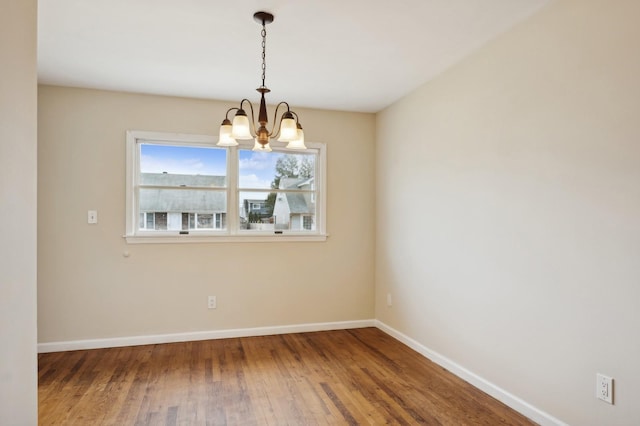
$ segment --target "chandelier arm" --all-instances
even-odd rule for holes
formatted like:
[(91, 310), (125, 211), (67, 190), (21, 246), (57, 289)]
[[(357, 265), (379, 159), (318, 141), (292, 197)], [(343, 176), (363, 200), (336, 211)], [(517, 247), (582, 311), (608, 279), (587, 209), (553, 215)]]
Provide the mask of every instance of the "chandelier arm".
[(225, 118), (228, 120), (229, 117), (228, 116), (230, 112), (236, 110), (236, 111), (240, 109), (241, 108), (235, 107), (231, 107), (233, 108), (229, 108), (226, 113)]
[(280, 116), (280, 120), (277, 122), (277, 126), (276, 127), (276, 122), (278, 111), (278, 110), (282, 104), (286, 105), (287, 109), (287, 111), (290, 111), (290, 107), (288, 103), (284, 101), (278, 103), (275, 110), (274, 114), (274, 118), (273, 120), (274, 126), (270, 134), (269, 135), (270, 138), (274, 138), (274, 139), (278, 137), (280, 132), (280, 127), (282, 120), (282, 116)]
[(256, 137), (257, 133), (257, 131), (255, 127), (255, 118), (253, 106), (251, 102), (247, 99), (246, 98), (242, 100), (240, 104), (240, 108), (242, 108), (242, 107), (245, 102), (249, 104), (251, 115), (250, 125), (253, 131), (252, 133), (253, 137)]

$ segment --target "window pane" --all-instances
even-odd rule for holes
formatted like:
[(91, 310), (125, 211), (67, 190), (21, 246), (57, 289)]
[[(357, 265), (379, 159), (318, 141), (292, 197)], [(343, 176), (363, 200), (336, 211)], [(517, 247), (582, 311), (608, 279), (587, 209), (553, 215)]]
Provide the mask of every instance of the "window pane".
[(297, 185), (305, 183), (309, 185), (314, 182), (316, 162), (316, 153), (313, 151), (309, 153), (299, 153), (293, 154), (275, 151), (265, 153), (239, 149), (239, 188), (244, 189), (284, 189), (289, 188), (298, 190)]
[(314, 228), (313, 217), (311, 216), (303, 216), (303, 228), (306, 230), (313, 230)]
[(200, 229), (209, 229), (213, 228), (213, 214), (210, 214), (200, 213), (196, 215), (197, 217), (197, 228)]
[(146, 228), (149, 229), (154, 229), (154, 213), (147, 213), (147, 219)]
[(158, 230), (167, 230), (167, 213), (162, 213), (156, 212), (155, 215), (155, 229)]
[[(307, 153), (292, 153), (273, 151), (269, 153), (255, 152), (245, 149), (239, 149), (239, 155), (240, 219), (241, 229), (262, 231), (277, 230), (293, 230), (298, 231), (315, 230), (314, 220), (316, 211), (315, 198), (315, 183), (316, 151), (311, 151)], [(249, 189), (272, 189), (278, 191), (270, 192), (253, 192)], [(304, 216), (308, 217), (306, 228), (304, 222)]]
[(227, 150), (219, 148), (191, 146), (177, 146), (146, 143), (140, 145), (140, 185), (182, 187), (211, 187), (222, 188), (226, 186), (226, 160)]

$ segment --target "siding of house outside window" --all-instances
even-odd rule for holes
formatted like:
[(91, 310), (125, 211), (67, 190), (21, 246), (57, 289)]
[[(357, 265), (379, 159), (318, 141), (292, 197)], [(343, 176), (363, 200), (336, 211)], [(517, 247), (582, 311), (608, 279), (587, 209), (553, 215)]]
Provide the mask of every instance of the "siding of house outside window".
[[(143, 229), (168, 230), (207, 229), (221, 229), (226, 223), (222, 216), (226, 214), (226, 192), (194, 189), (179, 189), (183, 187), (224, 188), (226, 177), (222, 176), (192, 175), (161, 173), (140, 173), (140, 184), (146, 186), (139, 191), (139, 206), (140, 214), (146, 214), (146, 225)], [(148, 186), (158, 186), (152, 189)]]
[(308, 217), (311, 221), (315, 214), (316, 204), (314, 201), (314, 192), (297, 192), (300, 191), (311, 191), (314, 180), (313, 176), (310, 178), (282, 178), (280, 181), (279, 190), (283, 190), (277, 193), (274, 211), (274, 215), (276, 218), (276, 229), (306, 230), (312, 229), (305, 227), (303, 218)]

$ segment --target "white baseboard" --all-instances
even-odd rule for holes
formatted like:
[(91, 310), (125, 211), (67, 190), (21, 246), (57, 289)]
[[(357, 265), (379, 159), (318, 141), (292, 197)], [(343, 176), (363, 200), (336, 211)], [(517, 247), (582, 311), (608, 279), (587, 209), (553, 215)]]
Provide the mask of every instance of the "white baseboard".
[(38, 352), (43, 353), (78, 350), (157, 344), (229, 338), (246, 337), (308, 332), (348, 329), (370, 327), (375, 327), (375, 320), (366, 320), (304, 324), (280, 326), (234, 329), (206, 331), (126, 337), (69, 341), (38, 343)]
[(567, 426), (567, 424), (521, 399), (481, 377), (442, 355), (428, 348), (415, 340), (392, 328), (378, 320), (374, 320), (375, 326), (384, 332), (393, 337), (427, 358), (479, 389), (542, 426)]

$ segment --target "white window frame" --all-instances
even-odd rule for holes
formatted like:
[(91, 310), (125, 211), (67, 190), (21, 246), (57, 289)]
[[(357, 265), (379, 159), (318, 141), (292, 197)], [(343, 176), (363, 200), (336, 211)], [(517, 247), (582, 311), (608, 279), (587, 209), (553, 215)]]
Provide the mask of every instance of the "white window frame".
[[(226, 230), (211, 229), (190, 233), (175, 231), (138, 230), (139, 212), (135, 190), (140, 180), (139, 172), (140, 152), (139, 145), (146, 142), (156, 144), (201, 146), (206, 147), (215, 147), (218, 139), (214, 136), (130, 130), (126, 132), (126, 227), (124, 236), (127, 242), (132, 244), (147, 243), (197, 243), (220, 242), (280, 242), (303, 241), (325, 241), (327, 237), (326, 228), (326, 145), (322, 143), (306, 142), (307, 147), (317, 153), (316, 158), (315, 184), (316, 204), (315, 231), (261, 231), (240, 229), (240, 214), (238, 181), (239, 173), (238, 149), (252, 149), (254, 141), (239, 141), (238, 147), (227, 147), (227, 166), (226, 187), (227, 197)], [(273, 149), (280, 151), (285, 144), (271, 141)], [(282, 152), (295, 154), (301, 151), (288, 150)], [(275, 192), (271, 188), (264, 192)]]

